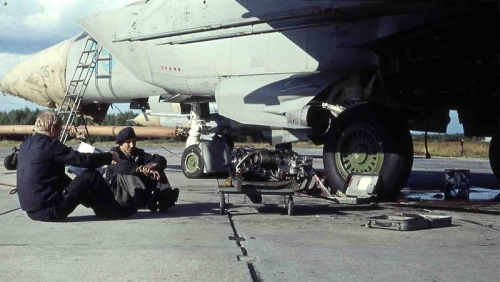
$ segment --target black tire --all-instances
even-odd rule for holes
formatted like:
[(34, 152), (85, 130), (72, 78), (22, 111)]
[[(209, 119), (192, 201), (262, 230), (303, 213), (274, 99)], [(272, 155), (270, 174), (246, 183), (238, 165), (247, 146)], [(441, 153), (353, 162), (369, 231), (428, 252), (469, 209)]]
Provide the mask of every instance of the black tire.
[(490, 166), (492, 170), (493, 173), (498, 180), (500, 180), (500, 164), (499, 151), (499, 147), (498, 136), (493, 136), (491, 140), (490, 139), (489, 150), (489, 158)]
[(191, 145), (185, 149), (182, 155), (181, 160), (181, 167), (184, 174), (187, 178), (202, 178), (204, 175), (204, 160), (200, 148), (196, 145)]
[(17, 152), (13, 152), (4, 159), (4, 165), (7, 170), (16, 170), (17, 168)]
[(383, 193), (378, 191), (379, 196), (394, 196), (402, 190), (411, 172), (413, 161), (413, 144), (410, 132), (406, 125), (398, 115), (385, 106), (376, 104), (360, 104), (344, 111), (333, 121), (329, 130), (325, 136), (323, 155), (324, 166), (330, 186), (337, 189), (344, 187), (345, 180), (350, 172), (377, 172), (381, 177)]

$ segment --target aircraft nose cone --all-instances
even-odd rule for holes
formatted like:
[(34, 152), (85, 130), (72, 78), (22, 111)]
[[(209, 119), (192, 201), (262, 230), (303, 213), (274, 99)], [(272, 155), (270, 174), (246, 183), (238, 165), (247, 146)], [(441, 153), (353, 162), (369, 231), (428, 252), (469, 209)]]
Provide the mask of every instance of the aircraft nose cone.
[(53, 107), (63, 99), (66, 87), (65, 75), (66, 71), (66, 63), (69, 49), (73, 40), (67, 40), (37, 53), (25, 59), (9, 71), (4, 77), (0, 83), (0, 88), (3, 93), (23, 98), (27, 100), (46, 107)]

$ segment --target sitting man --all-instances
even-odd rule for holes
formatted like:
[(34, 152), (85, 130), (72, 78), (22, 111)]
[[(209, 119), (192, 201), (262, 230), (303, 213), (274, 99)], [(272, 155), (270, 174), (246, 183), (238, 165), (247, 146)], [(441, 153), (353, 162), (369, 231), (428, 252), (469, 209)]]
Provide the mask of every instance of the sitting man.
[(131, 213), (135, 213), (137, 209), (147, 207), (152, 212), (159, 210), (163, 212), (176, 204), (179, 194), (179, 188), (172, 189), (164, 171), (167, 165), (167, 161), (164, 157), (157, 154), (151, 154), (147, 153), (142, 149), (136, 147), (136, 137), (134, 129), (130, 127), (124, 127), (118, 134), (116, 140), (118, 146), (111, 149), (111, 152), (117, 152), (121, 160), (116, 163), (114, 162), (106, 168), (105, 179), (114, 192), (116, 200), (124, 210), (128, 210)]
[[(61, 221), (74, 211), (79, 204), (92, 208), (97, 216), (112, 217), (120, 216), (117, 212), (119, 208), (110, 189), (99, 172), (92, 168), (96, 168), (109, 164), (113, 161), (120, 161), (117, 152), (103, 153), (81, 153), (61, 143), (58, 139), (62, 129), (62, 119), (52, 111), (44, 111), (37, 117), (34, 129), (35, 133), (23, 142), (20, 147), (17, 168), (17, 192), (21, 207), (31, 219), (41, 221)], [(89, 168), (81, 173), (73, 181), (65, 172), (65, 165), (70, 165)]]

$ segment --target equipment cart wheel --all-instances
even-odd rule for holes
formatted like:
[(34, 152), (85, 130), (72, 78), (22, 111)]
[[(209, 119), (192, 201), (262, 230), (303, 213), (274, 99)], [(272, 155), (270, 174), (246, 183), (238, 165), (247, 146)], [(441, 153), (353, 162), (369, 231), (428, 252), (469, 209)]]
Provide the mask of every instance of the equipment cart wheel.
[(225, 213), (226, 205), (225, 201), (225, 197), (223, 193), (220, 193), (220, 215), (224, 215)]
[(287, 211), (287, 213), (290, 217), (291, 215), (292, 217), (294, 204), (293, 201), (293, 197), (291, 196), (289, 196), (288, 200), (286, 202), (285, 207)]

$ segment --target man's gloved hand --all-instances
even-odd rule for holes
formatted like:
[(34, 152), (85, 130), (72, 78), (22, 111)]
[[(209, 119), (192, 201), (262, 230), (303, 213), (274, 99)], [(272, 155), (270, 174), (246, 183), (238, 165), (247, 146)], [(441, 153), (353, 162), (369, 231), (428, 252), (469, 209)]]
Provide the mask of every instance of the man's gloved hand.
[(148, 173), (153, 170), (154, 170), (159, 167), (159, 164), (157, 163), (151, 162), (153, 163), (149, 163), (143, 166), (144, 167), (144, 171), (147, 173)]
[(160, 173), (157, 171), (153, 169), (159, 165), (155, 163), (151, 163), (146, 165), (140, 166), (138, 166), (136, 170), (137, 173), (141, 173), (148, 177), (153, 179), (155, 180), (159, 180), (160, 178)]
[(152, 170), (150, 172), (145, 175), (153, 179), (158, 181), (159, 179), (160, 181), (160, 175), (158, 171)]
[(144, 166), (140, 165), (139, 167), (138, 165), (135, 171), (137, 173), (144, 173)]

